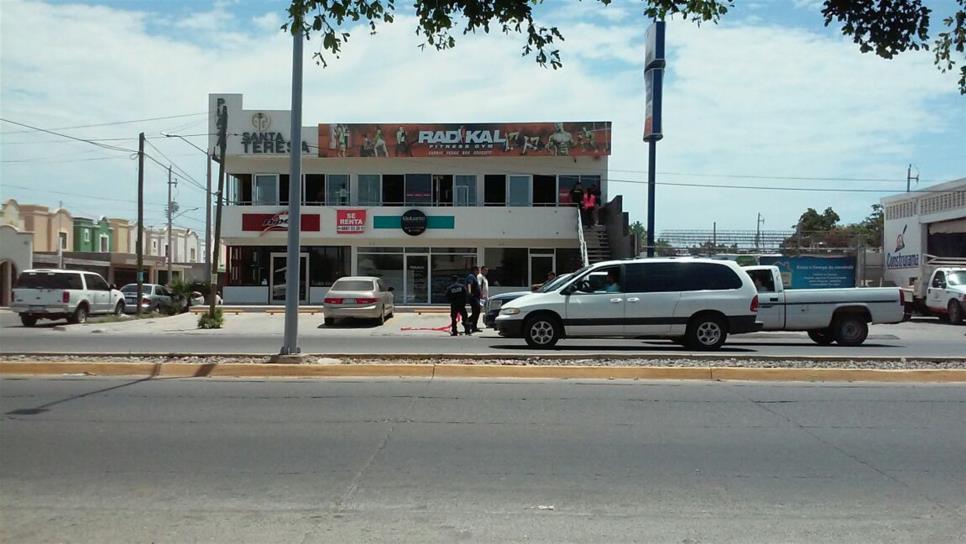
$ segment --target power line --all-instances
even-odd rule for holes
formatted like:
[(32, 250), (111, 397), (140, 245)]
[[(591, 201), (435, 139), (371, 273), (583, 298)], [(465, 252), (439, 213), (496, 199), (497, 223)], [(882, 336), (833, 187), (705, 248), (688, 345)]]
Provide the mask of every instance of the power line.
[[(775, 191), (810, 192), (841, 193), (841, 192), (850, 193), (873, 193), (880, 194), (890, 192), (889, 190), (883, 189), (860, 189), (836, 188), (792, 187), (777, 187), (746, 185), (733, 185), (689, 183), (657, 182), (656, 185), (681, 187), (754, 190)], [(613, 182), (639, 184), (647, 184), (647, 181), (641, 180), (626, 180), (622, 179), (608, 178), (608, 182)], [(909, 191), (912, 193), (945, 193), (950, 190), (933, 190), (924, 189)]]
[(0, 118), (1, 121), (38, 131), (89, 144), (112, 151), (131, 153), (137, 153), (137, 150), (99, 143), (89, 139), (80, 138), (61, 133), (55, 131), (34, 126), (18, 122), (3, 118)]
[[(131, 120), (91, 124), (60, 127), (56, 127), (50, 130), (68, 130), (82, 128), (100, 127), (107, 126), (112, 126), (162, 120), (188, 117), (208, 114), (208, 112), (196, 112), (198, 113), (183, 114)], [(29, 132), (30, 131), (19, 130), (17, 131), (6, 131), (0, 132), (0, 134), (12, 134)]]
[[(20, 189), (32, 192), (41, 192), (45, 194), (54, 194), (103, 201), (127, 203), (137, 204), (137, 200), (133, 200), (120, 199), (80, 193), (61, 191), (56, 191), (17, 185), (13, 185), (4, 183), (3, 187), (6, 188)], [(160, 208), (164, 208), (164, 206), (156, 205), (150, 205), (153, 207)]]

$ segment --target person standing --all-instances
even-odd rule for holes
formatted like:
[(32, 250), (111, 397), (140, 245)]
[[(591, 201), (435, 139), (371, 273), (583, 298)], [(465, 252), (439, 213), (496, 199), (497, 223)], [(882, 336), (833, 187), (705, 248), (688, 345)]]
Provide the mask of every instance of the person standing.
[(487, 277), (488, 269), (485, 265), (480, 268), (480, 272), (477, 278), (478, 282), (480, 286), (481, 300), (481, 305), (485, 305), (486, 302), (489, 297), (489, 282)]
[(450, 306), (451, 328), (451, 336), (458, 336), (458, 330), (457, 325), (458, 317), (462, 322), (467, 335), (471, 334), (470, 325), (466, 311), (467, 292), (464, 284), (460, 281), (459, 276), (454, 274), (451, 278), (451, 282), (446, 291), (446, 296)]
[(594, 227), (596, 223), (597, 196), (592, 190), (585, 193), (583, 199), (582, 214), (582, 221), (584, 226)]
[(478, 325), (478, 321), (481, 308), (480, 299), (481, 295), (478, 277), (480, 270), (478, 266), (473, 266), (470, 272), (465, 279), (465, 286), (468, 300), (471, 310), (468, 323), (469, 333), (476, 332), (480, 332)]
[(571, 188), (570, 195), (570, 199), (571, 205), (578, 207), (579, 210), (582, 210), (585, 191), (579, 180), (578, 180), (572, 189)]

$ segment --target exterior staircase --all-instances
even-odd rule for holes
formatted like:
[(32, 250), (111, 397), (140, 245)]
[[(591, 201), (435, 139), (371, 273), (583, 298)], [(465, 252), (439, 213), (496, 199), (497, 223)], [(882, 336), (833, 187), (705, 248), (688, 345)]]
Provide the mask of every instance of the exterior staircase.
[(612, 259), (612, 256), (608, 238), (605, 227), (601, 225), (583, 228), (583, 234), (586, 245), (589, 264), (593, 264)]

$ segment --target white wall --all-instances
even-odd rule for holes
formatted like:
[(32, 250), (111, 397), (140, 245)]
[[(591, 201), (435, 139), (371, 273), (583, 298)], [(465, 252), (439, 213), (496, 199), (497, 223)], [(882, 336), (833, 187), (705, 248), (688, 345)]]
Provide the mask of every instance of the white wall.
[(11, 225), (0, 225), (0, 260), (9, 260), (15, 264), (17, 269), (18, 274), (27, 269), (33, 268), (33, 233), (22, 232)]
[(222, 293), (224, 304), (260, 304), (258, 305), (268, 304), (269, 286), (224, 286)]

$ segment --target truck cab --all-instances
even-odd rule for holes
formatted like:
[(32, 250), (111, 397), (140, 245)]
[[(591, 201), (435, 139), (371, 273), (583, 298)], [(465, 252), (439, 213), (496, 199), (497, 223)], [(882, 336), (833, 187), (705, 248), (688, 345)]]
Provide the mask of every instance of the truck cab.
[(947, 320), (954, 324), (962, 323), (966, 304), (966, 268), (938, 268), (933, 271), (926, 288), (925, 304), (929, 312), (939, 315), (941, 319)]

